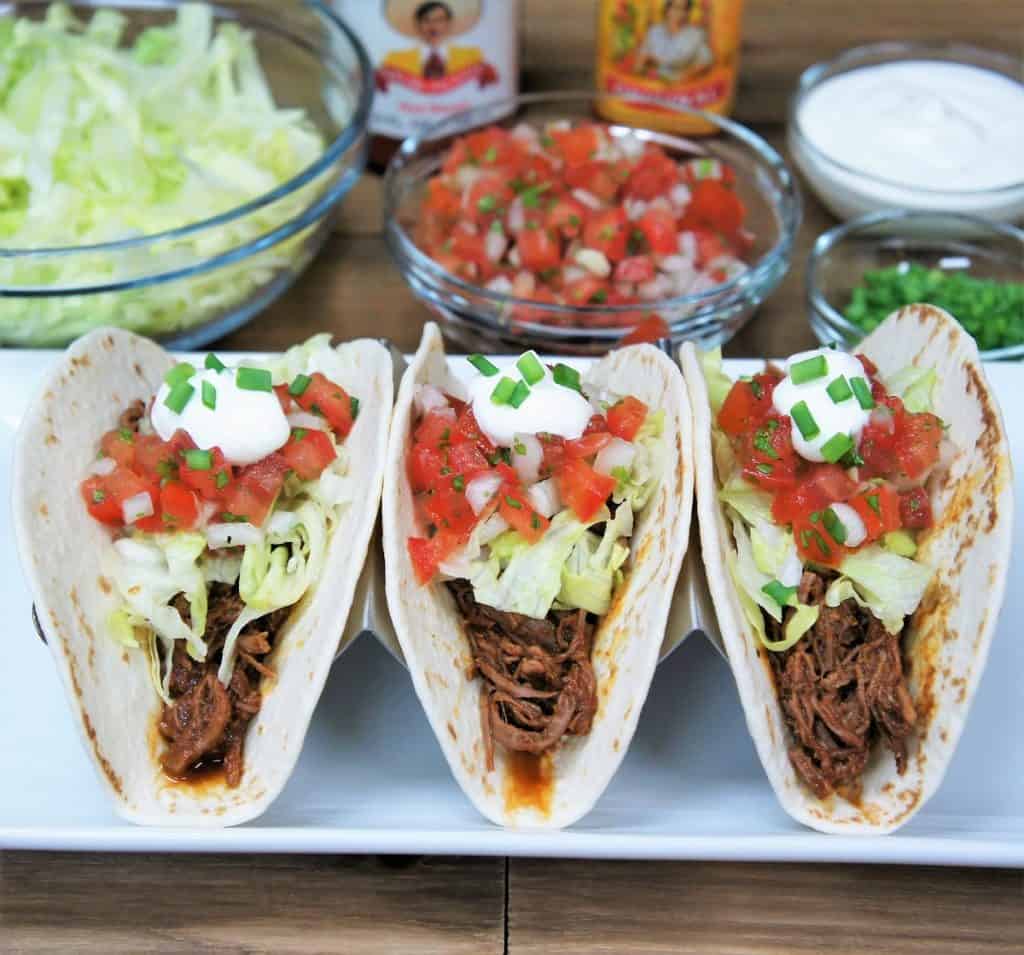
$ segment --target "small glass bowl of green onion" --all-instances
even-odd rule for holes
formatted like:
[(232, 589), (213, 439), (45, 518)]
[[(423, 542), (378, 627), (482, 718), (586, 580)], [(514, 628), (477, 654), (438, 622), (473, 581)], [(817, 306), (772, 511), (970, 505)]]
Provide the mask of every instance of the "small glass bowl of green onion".
[(863, 216), (823, 233), (814, 244), (806, 272), (806, 289), (812, 329), (819, 341), (851, 347), (873, 330), (892, 312), (907, 304), (929, 303), (949, 311), (975, 339), (984, 360), (1024, 359), (1024, 229), (961, 214), (890, 210)]

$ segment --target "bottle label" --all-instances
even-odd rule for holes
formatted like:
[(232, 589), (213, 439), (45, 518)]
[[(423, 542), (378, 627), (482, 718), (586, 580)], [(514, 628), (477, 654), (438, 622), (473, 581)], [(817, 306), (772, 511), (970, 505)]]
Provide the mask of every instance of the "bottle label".
[(420, 132), (451, 114), (514, 96), (518, 87), (517, 2), (510, 0), (344, 0), (334, 0), (339, 13), (357, 33), (367, 49), (375, 69), (375, 95), (369, 129), (375, 134), (398, 139)]
[[(598, 48), (598, 84), (600, 92), (655, 96), (681, 106), (715, 112), (727, 112), (734, 94), (739, 52), (742, 0), (604, 0), (600, 12)], [(656, 125), (672, 127), (672, 110), (660, 106), (616, 103), (613, 109), (624, 119), (638, 121), (661, 115), (663, 122)], [(675, 115), (675, 127), (683, 129), (691, 118)]]

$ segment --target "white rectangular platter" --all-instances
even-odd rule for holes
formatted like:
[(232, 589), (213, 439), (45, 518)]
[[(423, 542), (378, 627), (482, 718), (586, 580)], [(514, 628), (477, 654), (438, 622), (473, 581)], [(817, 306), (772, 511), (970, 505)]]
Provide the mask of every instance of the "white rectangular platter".
[[(702, 639), (689, 639), (660, 666), (624, 765), (593, 812), (570, 830), (554, 833), (504, 832), (479, 817), (453, 781), (402, 666), (375, 640), (365, 636), (340, 658), (320, 702), (296, 771), (281, 796), (260, 820), (229, 830), (146, 829), (130, 826), (116, 818), (74, 730), (49, 654), (32, 629), (30, 604), (12, 540), (9, 503), (0, 510), (0, 599), (5, 677), (0, 706), (0, 848), (49, 850), (453, 854), (720, 860), (815, 861), (1024, 866), (1024, 735), (1019, 732), (1024, 692), (1024, 531), (1018, 521), (1007, 595), (987, 669), (958, 750), (940, 792), (902, 831), (886, 837), (827, 836), (811, 832), (791, 821), (777, 805), (753, 750), (726, 662)], [(0, 351), (0, 498), (9, 502), (12, 442), (25, 405), (55, 353)], [(986, 369), (1007, 417), (1013, 460), (1024, 463), (1024, 368), (1008, 363)], [(1024, 477), (1017, 471), (1017, 513), (1024, 511)], [(727, 362), (730, 373), (748, 371), (751, 363)]]

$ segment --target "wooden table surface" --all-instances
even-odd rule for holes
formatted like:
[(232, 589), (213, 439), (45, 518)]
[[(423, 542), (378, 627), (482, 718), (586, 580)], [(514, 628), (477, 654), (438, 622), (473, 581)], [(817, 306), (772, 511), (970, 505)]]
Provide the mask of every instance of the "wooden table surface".
[[(0, 852), (0, 952), (322, 952), (513, 953), (542, 952), (847, 953), (1019, 953), (1024, 950), (1024, 872), (1014, 871), (897, 867), (350, 857), (142, 856)], [(1024, 14), (1019, 0), (859, 0), (747, 0), (741, 92), (735, 114), (781, 148), (786, 101), (801, 68), (859, 42), (909, 38), (971, 42), (1019, 55), (1024, 44)], [(380, 235), (379, 180), (366, 176), (346, 202), (337, 232), (312, 268), (278, 305), (223, 343), (225, 348), (276, 349), (325, 328), (342, 337), (386, 334), (407, 350), (414, 346), (427, 313), (412, 297), (389, 260)], [(586, 0), (526, 0), (523, 87), (534, 89), (589, 88), (592, 74), (594, 4)], [(832, 221), (809, 195), (792, 271), (755, 320), (726, 350), (733, 355), (779, 354), (812, 344), (803, 302), (802, 265), (813, 238)]]

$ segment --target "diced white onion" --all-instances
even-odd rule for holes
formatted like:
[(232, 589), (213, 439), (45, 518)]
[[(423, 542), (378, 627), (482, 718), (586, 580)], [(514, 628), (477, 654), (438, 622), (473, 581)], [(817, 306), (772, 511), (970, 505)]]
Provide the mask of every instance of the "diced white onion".
[(501, 486), (503, 482), (503, 478), (499, 474), (489, 473), (476, 477), (467, 484), (465, 490), (467, 500), (476, 515), (481, 513), (491, 499)]
[(611, 475), (613, 470), (617, 468), (631, 468), (636, 452), (635, 446), (631, 443), (614, 436), (598, 453), (594, 462), (594, 470), (605, 475)]
[(504, 295), (512, 294), (513, 284), (505, 275), (498, 275), (486, 283), (485, 288), (493, 292)]
[(516, 234), (525, 228), (526, 224), (525, 208), (521, 198), (517, 197), (510, 205), (508, 211), (506, 219), (506, 224), (509, 231)]
[(297, 514), (291, 511), (281, 510), (271, 514), (265, 526), (266, 533), (270, 535), (284, 535), (289, 533), (299, 522), (299, 518)]
[(508, 530), (509, 526), (507, 522), (500, 514), (496, 512), (489, 517), (480, 527), (477, 539), (478, 543), (482, 546), (489, 543), (498, 536)]
[(154, 505), (149, 492), (144, 491), (126, 499), (122, 503), (122, 515), (125, 524), (131, 524), (142, 518), (154, 515)]
[(516, 433), (514, 437), (512, 452), (512, 464), (523, 483), (529, 485), (537, 480), (543, 457), (543, 447), (537, 437), (532, 434), (522, 434)]
[(546, 126), (546, 132), (551, 133), (556, 132), (568, 132), (571, 128), (571, 123), (569, 119), (551, 120)]
[(845, 546), (853, 548), (858, 546), (864, 542), (867, 536), (867, 531), (862, 519), (855, 509), (845, 503), (835, 503), (830, 506), (832, 511), (845, 528), (846, 532)]
[(157, 547), (151, 546), (129, 538), (121, 538), (114, 541), (114, 546), (120, 557), (130, 564), (160, 567), (164, 566), (164, 559), (162, 553)]
[(639, 199), (629, 199), (627, 198), (624, 203), (625, 211), (628, 219), (632, 221), (639, 220), (647, 210), (647, 201)]
[(611, 265), (607, 257), (599, 250), (588, 248), (583, 248), (576, 253), (574, 259), (577, 265), (594, 275), (606, 279), (611, 273)]
[(450, 406), (443, 392), (435, 386), (428, 384), (421, 384), (416, 387), (413, 398), (414, 408), (418, 415), (422, 416), (432, 411), (440, 411), (454, 420), (456, 416), (455, 411)]
[(521, 258), (517, 247), (513, 246), (509, 252), (508, 256), (509, 262), (513, 267), (519, 268), (521, 265)]
[(502, 232), (488, 230), (485, 240), (485, 253), (490, 261), (495, 262), (499, 262), (509, 243)]
[(288, 423), (291, 428), (300, 428), (308, 430), (326, 430), (327, 426), (325, 419), (309, 412), (301, 411), (288, 413), (287, 418)]
[(586, 190), (579, 188), (572, 190), (572, 196), (584, 205), (593, 210), (600, 210), (603, 206), (601, 200), (592, 193)]
[(672, 292), (672, 285), (669, 279), (663, 275), (658, 275), (652, 280), (642, 283), (638, 287), (638, 293), (641, 298), (647, 301), (652, 301), (666, 297)]
[(206, 531), (207, 545), (212, 550), (260, 543), (263, 538), (263, 533), (259, 528), (248, 522), (238, 522), (236, 523), (212, 523), (207, 526)]
[(679, 254), (692, 262), (697, 258), (698, 249), (696, 235), (691, 230), (683, 231), (678, 234), (678, 246)]
[(643, 153), (645, 149), (645, 141), (631, 132), (627, 132), (622, 135), (615, 137), (615, 142), (624, 154), (631, 159), (638, 159)]
[(678, 183), (670, 190), (669, 197), (672, 204), (678, 208), (682, 208), (688, 205), (691, 199), (691, 190), (684, 184)]
[(539, 141), (539, 132), (533, 127), (526, 123), (518, 123), (511, 131), (510, 135), (515, 138), (530, 142), (535, 141)]
[(561, 502), (557, 484), (554, 478), (549, 478), (532, 485), (527, 492), (527, 498), (532, 507), (545, 518), (552, 518), (561, 508)]
[(793, 549), (788, 555), (779, 570), (777, 578), (782, 585), (788, 587), (794, 587), (798, 586), (801, 580), (803, 571), (803, 565), (795, 549)]
[(667, 212), (674, 213), (674, 210), (669, 199), (663, 196), (659, 196), (649, 201), (648, 208), (651, 209), (660, 209)]
[(90, 473), (101, 476), (106, 476), (113, 472), (116, 467), (116, 461), (110, 457), (105, 456), (96, 460), (90, 468)]
[(350, 496), (350, 485), (348, 479), (343, 475), (329, 469), (321, 474), (318, 485), (318, 493), (321, 499), (333, 506), (349, 501)]
[(887, 406), (879, 405), (874, 408), (869, 417), (869, 421), (873, 426), (880, 427), (888, 433), (893, 433), (895, 427), (893, 413)]
[(562, 274), (563, 281), (567, 284), (578, 281), (586, 277), (587, 272), (583, 269), (573, 265), (567, 265), (563, 267)]
[(479, 167), (465, 163), (459, 167), (455, 175), (456, 183), (460, 189), (468, 191), (484, 174), (484, 170)]
[(681, 255), (667, 255), (659, 262), (659, 269), (663, 272), (671, 274), (687, 271), (691, 269), (691, 260)]

